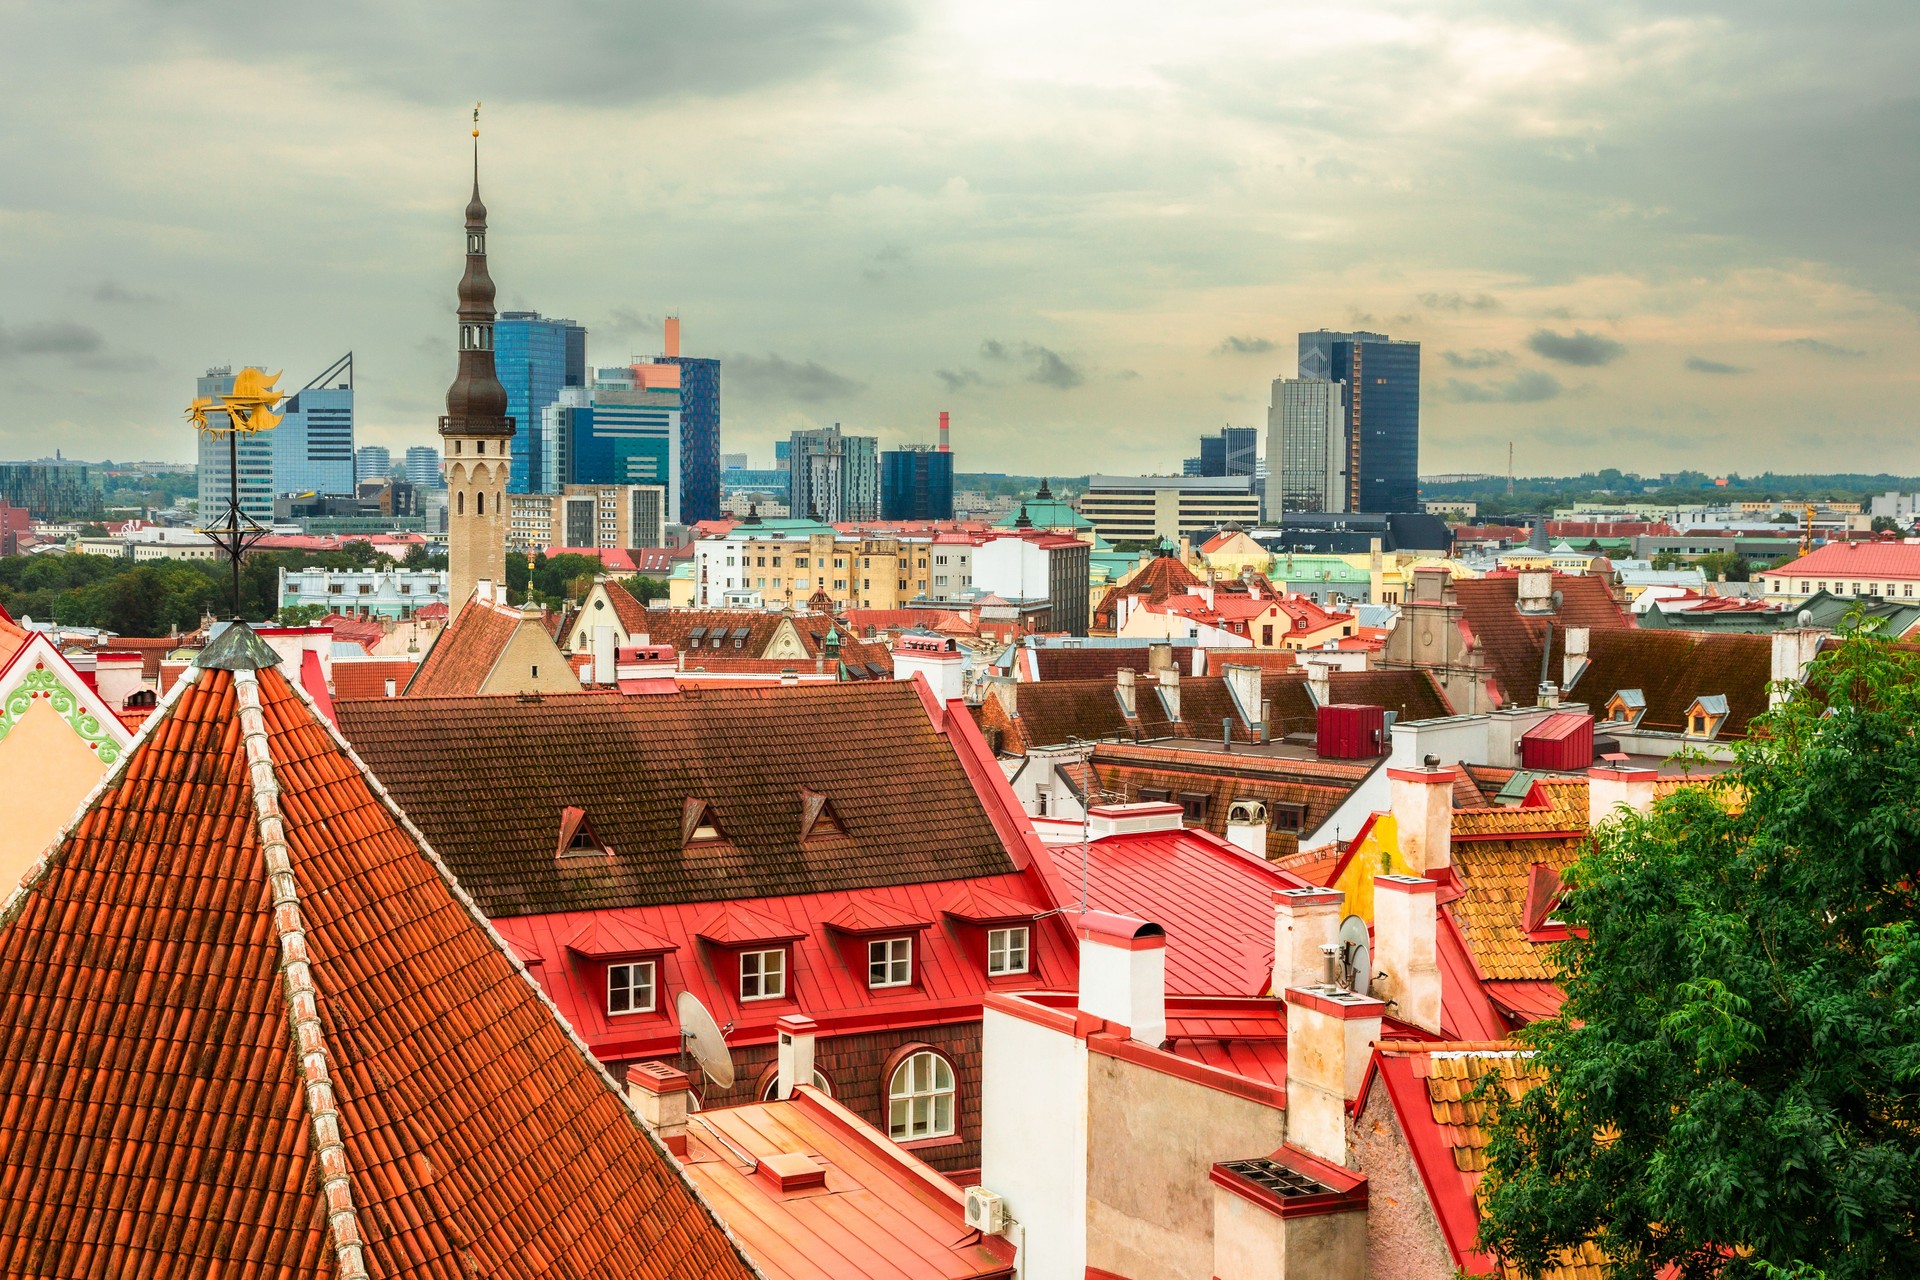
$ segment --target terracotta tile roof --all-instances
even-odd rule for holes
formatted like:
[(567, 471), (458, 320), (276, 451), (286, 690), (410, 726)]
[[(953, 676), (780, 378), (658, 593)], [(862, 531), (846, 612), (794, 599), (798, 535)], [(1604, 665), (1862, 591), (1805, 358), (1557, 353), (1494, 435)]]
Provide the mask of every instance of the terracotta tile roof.
[(1724, 695), (1728, 701), (1728, 717), (1720, 729), (1720, 737), (1744, 736), (1749, 720), (1767, 710), (1772, 666), (1771, 634), (1638, 629), (1595, 633), (1590, 637), (1589, 666), (1580, 674), (1569, 696), (1587, 703), (1596, 717), (1596, 732), (1604, 735), (1605, 704), (1621, 689), (1640, 689), (1648, 705), (1641, 726), (1676, 733), (1684, 728), (1687, 709), (1699, 696)]
[(1098, 631), (1111, 631), (1117, 626), (1118, 599), (1129, 596), (1140, 597), (1146, 602), (1158, 603), (1193, 587), (1203, 585), (1202, 581), (1177, 558), (1170, 556), (1154, 556), (1149, 563), (1125, 583), (1110, 588), (1093, 612), (1092, 626)]
[(346, 642), (358, 644), (369, 652), (384, 638), (385, 632), (379, 621), (355, 618), (335, 613), (324, 616), (317, 624), (330, 630), (336, 639)]
[[(913, 683), (876, 681), (744, 689), (699, 689), (641, 698), (598, 692), (529, 698), (437, 698), (339, 704), (341, 728), (457, 872), (463, 884), (492, 916), (754, 897), (1005, 873), (1012, 862), (948, 734), (937, 730)], [(553, 855), (562, 809), (577, 805), (617, 857), (580, 868), (556, 868)], [(828, 797), (845, 833), (800, 839), (803, 787)], [(684, 804), (703, 799), (726, 838), (682, 844)]]
[(1352, 672), (1338, 671), (1329, 673), (1329, 686), (1333, 702), (1339, 703), (1377, 705), (1396, 713), (1399, 719), (1408, 721), (1438, 718), (1454, 714), (1444, 695), (1428, 671), (1408, 669), (1376, 669)]
[(99, 653), (139, 653), (142, 658), (142, 679), (156, 682), (161, 674), (162, 663), (167, 655), (179, 649), (196, 647), (204, 641), (204, 634), (198, 632), (178, 637), (114, 637)]
[(413, 660), (401, 656), (363, 659), (337, 659), (331, 664), (335, 698), (343, 699), (388, 697), (387, 682), (392, 680), (396, 695), (407, 688), (417, 665)]
[(1496, 574), (1473, 579), (1455, 579), (1450, 586), (1462, 610), (1463, 621), (1478, 649), (1486, 655), (1489, 670), (1508, 704), (1532, 705), (1537, 694), (1547, 622), (1553, 622), (1552, 654), (1549, 665), (1550, 678), (1560, 680), (1566, 628), (1589, 627), (1590, 640), (1604, 630), (1626, 629), (1631, 625), (1601, 578), (1582, 575), (1552, 575), (1552, 589), (1562, 593), (1562, 605), (1555, 614), (1523, 615), (1517, 610), (1518, 575)]
[(1464, 841), (1454, 844), (1453, 861), (1461, 895), (1443, 908), (1455, 920), (1478, 969), (1486, 979), (1557, 980), (1557, 971), (1550, 959), (1552, 943), (1529, 940), (1525, 917), (1533, 868), (1539, 864), (1559, 877), (1579, 857), (1586, 838)]
[[(1456, 843), (1486, 837), (1522, 838), (1529, 835), (1585, 833), (1588, 826), (1588, 786), (1585, 776), (1551, 775), (1536, 778), (1525, 803), (1517, 806), (1499, 806), (1487, 800), (1482, 808), (1455, 810), (1451, 826)], [(1510, 778), (1515, 771), (1503, 770)]]
[[(1097, 746), (1092, 760), (1101, 788), (1125, 794), (1129, 800), (1140, 800), (1148, 790), (1165, 791), (1171, 795), (1196, 794), (1208, 797), (1204, 817), (1197, 825), (1225, 839), (1229, 808), (1235, 799), (1254, 799), (1266, 804), (1270, 818), (1266, 855), (1271, 861), (1286, 858), (1297, 852), (1299, 832), (1316, 830), (1372, 770), (1368, 764), (1243, 756), (1155, 748), (1145, 744), (1113, 743)], [(1299, 809), (1298, 829), (1281, 829), (1279, 819), (1285, 810)]]
[[(1144, 644), (1138, 646), (1087, 648), (1021, 648), (1015, 650), (1016, 674), (1023, 680), (1112, 680), (1120, 669), (1131, 669), (1143, 675), (1149, 670), (1150, 647)], [(1184, 657), (1191, 662), (1186, 650), (1173, 650), (1176, 665)]]
[(519, 609), (510, 606), (489, 604), (475, 598), (464, 607), (456, 620), (437, 634), (403, 693), (413, 697), (469, 695), (479, 691), (514, 637), (523, 618)]
[(0, 1270), (41, 1274), (372, 1276), (746, 1277), (750, 1272), (688, 1185), (436, 861), (277, 670), (200, 670), (163, 711), (8, 908), (0, 940), (0, 1100), (11, 1138), (0, 1174)]
[(1235, 741), (1257, 742), (1258, 734), (1236, 710), (1224, 676), (1180, 679), (1180, 721), (1170, 720), (1155, 678), (1137, 673), (1134, 719), (1125, 717), (1113, 680), (1045, 681), (1020, 685), (1017, 697), (1017, 714), (1010, 733), (986, 707), (999, 708), (999, 701), (991, 699), (975, 712), (984, 727), (1003, 729), (1002, 750), (1019, 754), (1033, 746), (1062, 745), (1072, 736), (1091, 741), (1103, 738), (1219, 738), (1223, 719), (1231, 719)]
[(1256, 666), (1270, 676), (1297, 670), (1299, 656), (1293, 651), (1279, 650), (1208, 648), (1206, 652), (1206, 667), (1203, 674), (1219, 675), (1227, 665)]
[[(1457, 1266), (1464, 1272), (1483, 1273), (1497, 1268), (1508, 1280), (1519, 1280), (1522, 1274), (1496, 1262), (1476, 1249), (1479, 1183), (1486, 1166), (1488, 1103), (1472, 1096), (1485, 1078), (1494, 1077), (1515, 1097), (1544, 1080), (1544, 1073), (1532, 1066), (1530, 1058), (1501, 1043), (1417, 1043), (1384, 1041), (1378, 1061), (1382, 1079), (1408, 1139), (1416, 1165)], [(1605, 1280), (1610, 1272), (1598, 1248), (1589, 1241), (1532, 1280)]]

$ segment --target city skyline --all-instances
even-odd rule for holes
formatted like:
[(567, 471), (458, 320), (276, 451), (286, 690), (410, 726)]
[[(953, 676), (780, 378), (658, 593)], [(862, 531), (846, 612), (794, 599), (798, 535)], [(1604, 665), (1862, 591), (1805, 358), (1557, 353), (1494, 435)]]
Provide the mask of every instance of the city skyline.
[[(464, 187), (463, 112), (485, 97), (502, 307), (576, 316), (594, 336), (596, 365), (654, 353), (668, 312), (694, 325), (693, 351), (725, 360), (725, 448), (762, 458), (791, 431), (840, 422), (889, 446), (926, 442), (939, 409), (951, 409), (964, 469), (1041, 473), (1063, 452), (1099, 455), (1100, 469), (1175, 471), (1194, 434), (1264, 421), (1271, 379), (1294, 374), (1288, 335), (1314, 327), (1379, 329), (1423, 343), (1422, 469), (1503, 471), (1510, 438), (1523, 474), (1606, 466), (1624, 443), (1642, 468), (1920, 470), (1912, 432), (1920, 274), (1903, 242), (1907, 171), (1846, 157), (1907, 154), (1900, 79), (1917, 36), (1862, 5), (1839, 14), (1602, 10), (1561, 23), (1527, 7), (1370, 7), (1339, 19), (1313, 8), (1211, 6), (1188, 16), (1089, 29), (1058, 12), (847, 3), (780, 7), (748, 29), (731, 10), (663, 17), (646, 32), (706, 72), (634, 77), (617, 35), (565, 81), (519, 70), (568, 35), (479, 4), (469, 34), (370, 11), (344, 29), (380, 34), (343, 47), (263, 13), (226, 28), (208, 8), (19, 10), (12, 25), (39, 56), (0, 95), (47, 126), (6, 140), (9, 297), (0, 315), (0, 455), (192, 457), (174, 389), (212, 364), (307, 368), (351, 347), (361, 364), (355, 435), (395, 450), (429, 442), (451, 349), (451, 207)], [(265, 156), (273, 181), (241, 186), (206, 181), (238, 156)], [(626, 147), (650, 157), (633, 173), (597, 161)], [(232, 281), (272, 281), (233, 306)]]

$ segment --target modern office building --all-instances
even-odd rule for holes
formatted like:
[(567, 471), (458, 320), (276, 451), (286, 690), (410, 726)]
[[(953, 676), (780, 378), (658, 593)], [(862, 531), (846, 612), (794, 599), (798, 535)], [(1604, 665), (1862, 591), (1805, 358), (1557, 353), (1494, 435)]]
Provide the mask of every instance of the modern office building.
[(1345, 389), (1342, 383), (1312, 378), (1275, 378), (1268, 415), (1268, 448), (1269, 472), (1265, 485), (1265, 521), (1278, 522), (1284, 513), (1345, 511), (1347, 502)]
[(565, 485), (560, 492), (509, 496), (510, 520), (508, 543), (511, 550), (529, 552), (559, 548), (580, 549), (628, 549), (663, 546), (668, 494), (664, 485)]
[(502, 312), (494, 323), (495, 365), (499, 379), (508, 392), (508, 415), (516, 426), (510, 462), (509, 492), (539, 491), (545, 471), (541, 427), (543, 411), (556, 400), (562, 388), (587, 385), (586, 330), (582, 325), (567, 319), (547, 318), (534, 311)]
[(844, 435), (838, 422), (833, 427), (793, 432), (790, 438), (790, 509), (797, 517), (808, 516), (830, 524), (879, 518), (880, 486), (877, 437)]
[(1197, 459), (1187, 459), (1185, 474), (1211, 477), (1228, 476), (1251, 476), (1255, 474), (1257, 458), (1257, 432), (1256, 428), (1227, 426), (1217, 434), (1200, 437), (1200, 453)]
[(104, 510), (104, 497), (87, 465), (57, 461), (50, 463), (0, 463), (0, 505), (23, 509), (36, 521), (98, 520)]
[(1093, 475), (1080, 502), (1080, 514), (1090, 520), (1099, 536), (1110, 541), (1143, 545), (1209, 533), (1232, 523), (1249, 529), (1259, 524), (1260, 502), (1252, 477), (1126, 476)]
[(680, 353), (680, 322), (678, 316), (667, 316), (664, 325), (663, 355), (652, 364), (679, 367), (681, 450), (679, 508), (681, 521), (688, 523), (720, 517), (721, 433), (720, 360), (685, 356)]
[(1344, 414), (1346, 422), (1346, 510), (1356, 512), (1418, 512), (1419, 402), (1420, 346), (1418, 342), (1391, 339), (1381, 333), (1318, 331), (1299, 334), (1299, 378), (1345, 383)]
[(351, 351), (281, 403), (282, 421), (270, 432), (273, 452), (274, 494), (305, 493), (341, 496), (355, 492), (353, 359)]
[[(237, 433), (238, 503), (243, 514), (265, 525), (274, 518), (273, 500), (275, 495), (275, 431)], [(197, 480), (200, 518), (204, 525), (218, 521), (232, 495), (231, 474), (233, 468), (227, 432), (199, 431)], [(196, 398), (215, 400), (233, 391), (235, 380), (231, 366), (212, 368), (196, 381)], [(207, 413), (208, 424), (224, 424), (227, 414), (218, 411)]]
[(597, 369), (593, 388), (588, 395), (569, 390), (550, 411), (553, 437), (558, 465), (555, 492), (569, 485), (613, 486), (658, 485), (667, 488), (667, 522), (680, 523), (681, 419), (679, 389), (639, 386), (635, 373), (655, 366), (640, 366)]
[(427, 446), (416, 446), (407, 449), (403, 458), (407, 482), (422, 490), (443, 487), (445, 482), (441, 464), (441, 455), (437, 449)]
[(953, 454), (928, 446), (911, 446), (887, 451), (881, 455), (881, 518), (885, 520), (951, 520), (953, 516)]
[(372, 480), (386, 480), (392, 471), (392, 459), (390, 450), (384, 446), (370, 445), (361, 447), (355, 451), (354, 478), (356, 484)]
[(749, 455), (744, 452), (730, 452), (721, 454), (721, 467), (723, 475), (728, 472), (743, 471), (749, 469)]

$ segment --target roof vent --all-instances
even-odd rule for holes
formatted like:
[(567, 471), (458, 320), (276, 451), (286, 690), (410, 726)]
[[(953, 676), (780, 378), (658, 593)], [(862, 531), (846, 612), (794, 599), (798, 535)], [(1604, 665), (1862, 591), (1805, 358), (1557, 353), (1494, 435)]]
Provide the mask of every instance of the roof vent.
[(1282, 1200), (1337, 1194), (1335, 1189), (1269, 1158), (1253, 1159), (1223, 1162), (1220, 1168), (1252, 1183)]

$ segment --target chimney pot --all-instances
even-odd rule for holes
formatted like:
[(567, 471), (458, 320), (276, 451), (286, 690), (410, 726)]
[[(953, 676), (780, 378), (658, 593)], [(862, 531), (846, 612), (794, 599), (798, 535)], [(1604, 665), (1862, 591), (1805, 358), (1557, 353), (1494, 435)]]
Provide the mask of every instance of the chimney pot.
[(687, 1152), (687, 1120), (690, 1083), (687, 1074), (663, 1062), (641, 1062), (628, 1067), (626, 1080), (628, 1100), (646, 1127), (654, 1133), (674, 1156), (684, 1158)]
[(1165, 985), (1165, 935), (1160, 926), (1137, 918), (1099, 912), (1083, 912), (1073, 918), (1080, 943), (1080, 1007), (1083, 1012), (1126, 1026), (1132, 1040), (1158, 1049), (1166, 1039)]
[(790, 1098), (798, 1085), (812, 1083), (815, 1063), (817, 1024), (805, 1015), (786, 1015), (779, 1019), (777, 1026), (778, 1041), (777, 1058), (776, 1099)]

